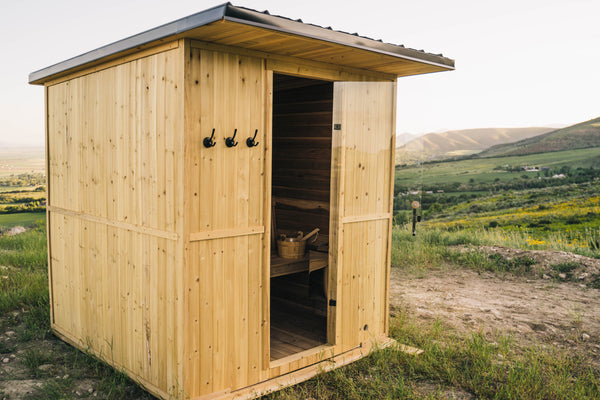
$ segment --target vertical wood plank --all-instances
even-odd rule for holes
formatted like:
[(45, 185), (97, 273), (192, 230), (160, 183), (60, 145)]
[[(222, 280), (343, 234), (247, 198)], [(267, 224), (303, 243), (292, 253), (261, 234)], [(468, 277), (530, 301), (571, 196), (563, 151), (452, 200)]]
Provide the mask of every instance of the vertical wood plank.
[(263, 143), (264, 147), (263, 153), (264, 157), (263, 169), (265, 178), (263, 191), (263, 223), (265, 228), (265, 232), (262, 239), (262, 257), (259, 286), (261, 289), (261, 310), (260, 321), (261, 329), (260, 331), (262, 348), (257, 348), (261, 357), (260, 370), (266, 370), (270, 362), (270, 279), (271, 227), (271, 205), (272, 201), (271, 196), (272, 172), (272, 141), (273, 89), (273, 72), (265, 69), (265, 61), (263, 61), (263, 84), (260, 92), (264, 94), (263, 104), (264, 109), (261, 115), (264, 115), (262, 125), (264, 129)]
[(178, 380), (182, 380), (180, 356), (183, 352), (177, 337), (177, 320), (184, 320), (177, 291), (182, 294), (183, 239), (179, 243), (89, 220), (86, 216), (98, 216), (108, 220), (177, 233), (182, 237), (183, 205), (175, 195), (175, 185), (181, 181), (182, 140), (183, 92), (177, 89), (183, 78), (183, 53), (178, 49), (135, 60), (47, 87), (47, 135), (49, 204), (73, 212), (68, 216), (49, 211), (49, 251), (53, 283), (54, 326), (62, 333), (77, 339), (80, 346), (93, 351), (165, 393), (177, 392)]
[[(263, 61), (248, 57), (191, 48), (187, 56), (186, 91), (186, 160), (186, 207), (190, 232), (240, 228), (264, 224), (265, 171), (264, 158), (264, 135), (256, 138), (262, 145), (249, 149), (244, 142), (256, 128), (262, 131), (265, 125), (263, 111), (265, 91)], [(186, 282), (189, 289), (186, 298), (190, 329), (185, 331), (186, 391), (192, 397), (245, 386), (259, 378), (264, 326), (261, 321), (263, 308), (262, 267), (264, 235), (253, 235), (186, 243)], [(216, 147), (206, 148), (202, 145), (203, 137), (209, 137), (214, 127)], [(227, 148), (224, 138), (234, 134), (236, 128), (238, 146)]]
[[(336, 140), (334, 132), (334, 162), (342, 164), (336, 169), (341, 172), (338, 177), (332, 174), (332, 180), (339, 179), (338, 198), (343, 196), (344, 204), (332, 204), (332, 215), (336, 206), (335, 214), (345, 217), (370, 215), (388, 212), (390, 205), (390, 176), (389, 167), (393, 130), (392, 108), (393, 104), (393, 83), (386, 82), (334, 83), (334, 123), (341, 123), (342, 133), (347, 138), (341, 150), (336, 154)], [(388, 256), (389, 220), (342, 223), (337, 228), (338, 252), (337, 269), (342, 278), (336, 281), (339, 286), (337, 313), (342, 315), (335, 320), (343, 326), (342, 349), (348, 350), (364, 341), (384, 333), (386, 328), (385, 317), (389, 260)]]
[[(384, 332), (389, 335), (389, 320), (390, 308), (389, 303), (391, 271), (391, 253), (392, 241), (393, 219), (393, 202), (394, 190), (395, 168), (395, 153), (396, 136), (395, 131), (391, 138), (390, 149), (389, 171), (390, 170), (388, 189), (389, 193), (388, 199), (389, 197), (388, 209), (391, 217), (388, 224), (386, 258), (386, 269), (384, 278), (385, 282), (384, 299)], [(396, 127), (397, 90), (397, 82), (394, 82), (392, 92), (392, 126)]]

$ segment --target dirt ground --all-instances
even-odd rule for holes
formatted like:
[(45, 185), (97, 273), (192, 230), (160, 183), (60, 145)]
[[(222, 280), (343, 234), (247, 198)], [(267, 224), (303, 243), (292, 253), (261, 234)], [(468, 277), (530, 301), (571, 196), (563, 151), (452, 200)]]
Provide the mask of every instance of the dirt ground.
[[(472, 270), (451, 268), (427, 272), (423, 277), (408, 276), (399, 269), (392, 269), (391, 286), (391, 311), (407, 308), (412, 317), (425, 321), (439, 318), (462, 332), (469, 332), (480, 329), (489, 334), (500, 332), (511, 333), (516, 344), (552, 346), (574, 352), (585, 352), (596, 365), (600, 364), (600, 292), (597, 288), (600, 261), (563, 252), (543, 251), (528, 251), (499, 247), (461, 247), (459, 251), (479, 251), (500, 255), (504, 259), (527, 256), (536, 262), (532, 267), (534, 279), (506, 274), (478, 273)], [(19, 310), (11, 316), (0, 316), (0, 399), (40, 398), (42, 385), (63, 380), (70, 380), (65, 397), (81, 399), (103, 399), (108, 395), (97, 389), (99, 381), (81, 373), (69, 370), (69, 366), (60, 361), (72, 350), (60, 340), (52, 337), (42, 341), (19, 342), (16, 337), (21, 324), (11, 324), (9, 320), (18, 319)], [(33, 375), (31, 366), (27, 367), (27, 351), (42, 349), (48, 356), (48, 360), (40, 363)], [(451, 399), (472, 399), (472, 395), (449, 388), (445, 397)], [(578, 266), (565, 273), (556, 270), (553, 265), (569, 262)], [(426, 394), (440, 389), (423, 381), (422, 391)], [(134, 399), (151, 398), (143, 394), (128, 397)]]
[[(593, 259), (563, 252), (547, 251), (528, 251), (497, 247), (482, 247), (474, 250), (501, 255), (506, 258), (527, 256), (535, 260), (534, 270), (538, 271), (541, 278), (531, 279), (505, 274), (480, 273), (465, 269), (451, 269), (428, 272), (425, 277), (419, 278), (403, 276), (402, 271), (393, 268), (391, 280), (391, 305), (397, 307), (406, 307), (412, 315), (421, 320), (430, 320), (438, 318), (453, 326), (460, 331), (467, 332), (480, 329), (489, 334), (500, 332), (509, 333), (517, 344), (551, 346), (574, 352), (581, 352), (591, 356), (593, 364), (600, 365), (600, 290), (589, 286), (596, 282), (600, 260)], [(564, 275), (549, 266), (571, 261), (580, 266)]]

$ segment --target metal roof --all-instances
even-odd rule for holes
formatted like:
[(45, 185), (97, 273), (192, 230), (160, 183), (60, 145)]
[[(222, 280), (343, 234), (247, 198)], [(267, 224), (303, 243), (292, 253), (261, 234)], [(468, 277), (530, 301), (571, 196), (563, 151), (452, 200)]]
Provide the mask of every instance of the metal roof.
[(302, 22), (279, 16), (271, 15), (266, 11), (262, 12), (242, 7), (235, 6), (230, 3), (225, 3), (214, 7), (160, 26), (88, 52), (29, 74), (29, 83), (42, 84), (49, 79), (73, 69), (79, 69), (87, 65), (97, 64), (100, 60), (126, 52), (130, 52), (156, 42), (163, 42), (167, 39), (175, 39), (184, 37), (193, 30), (218, 21), (226, 21), (282, 33), (289, 34), (371, 52), (400, 59), (438, 67), (438, 70), (454, 70), (454, 61), (440, 55), (432, 54), (398, 45), (388, 43), (362, 36)]

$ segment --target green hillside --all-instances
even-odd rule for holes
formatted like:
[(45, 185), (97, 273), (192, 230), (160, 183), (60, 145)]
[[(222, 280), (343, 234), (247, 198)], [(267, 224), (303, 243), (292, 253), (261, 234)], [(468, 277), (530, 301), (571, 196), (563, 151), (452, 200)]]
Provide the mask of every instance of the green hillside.
[(542, 153), (559, 151), (600, 147), (600, 118), (596, 118), (588, 121), (526, 139), (511, 143), (496, 145), (478, 154), (479, 157), (487, 157), (510, 156)]
[(425, 160), (440, 159), (468, 155), (477, 153), (494, 145), (513, 142), (519, 140), (532, 137), (553, 131), (553, 128), (541, 127), (533, 127), (529, 128), (490, 128), (472, 129), (449, 131), (441, 133), (430, 133), (412, 140), (403, 145), (396, 148), (396, 163), (408, 163), (420, 160)]
[(596, 149), (580, 149), (543, 154), (534, 154), (521, 156), (501, 157), (473, 158), (455, 161), (445, 161), (425, 163), (421, 165), (396, 166), (395, 179), (397, 185), (406, 186), (416, 189), (422, 185), (431, 190), (437, 189), (441, 185), (453, 183), (477, 183), (494, 182), (498, 177), (500, 181), (513, 181), (523, 175), (528, 175), (532, 178), (537, 177), (540, 173), (527, 173), (521, 169), (525, 166), (549, 167), (553, 172), (557, 172), (564, 167), (574, 170), (578, 168), (600, 168), (600, 152)]
[[(405, 217), (410, 217), (412, 201), (417, 200), (421, 202), (423, 211), (435, 210), (440, 211), (450, 206), (492, 194), (504, 193), (517, 190), (522, 191), (552, 187), (575, 185), (600, 180), (600, 153), (597, 148), (590, 148), (517, 156), (476, 158), (448, 161), (429, 162), (418, 165), (397, 165), (395, 172), (394, 203), (395, 214), (406, 214)], [(524, 170), (525, 166), (531, 167), (529, 171)], [(403, 222), (402, 217), (396, 222)]]

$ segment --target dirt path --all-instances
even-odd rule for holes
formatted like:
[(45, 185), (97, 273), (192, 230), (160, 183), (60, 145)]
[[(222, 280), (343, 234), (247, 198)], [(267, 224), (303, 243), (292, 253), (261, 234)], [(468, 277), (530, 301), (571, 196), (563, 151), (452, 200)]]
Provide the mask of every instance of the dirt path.
[(393, 268), (391, 283), (391, 305), (397, 307), (407, 307), (413, 315), (422, 320), (441, 319), (463, 332), (482, 329), (486, 333), (497, 331), (512, 333), (516, 343), (550, 345), (591, 355), (595, 364), (600, 364), (600, 290), (587, 287), (579, 282), (558, 282), (548, 279), (528, 280), (522, 277), (502, 277), (487, 273), (481, 275), (476, 272), (462, 269), (430, 272), (425, 278), (408, 278), (399, 270)]

